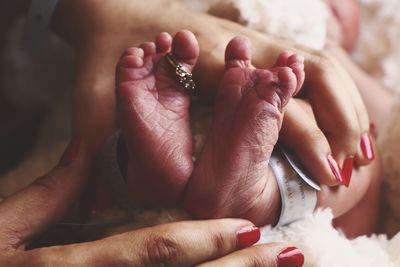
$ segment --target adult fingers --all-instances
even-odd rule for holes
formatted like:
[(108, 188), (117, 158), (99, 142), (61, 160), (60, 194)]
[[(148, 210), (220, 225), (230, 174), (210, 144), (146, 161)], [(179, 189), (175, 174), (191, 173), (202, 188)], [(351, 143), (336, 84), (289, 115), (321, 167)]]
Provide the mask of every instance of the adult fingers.
[(43, 231), (48, 225), (61, 218), (71, 203), (77, 196), (83, 187), (85, 181), (90, 169), (90, 160), (84, 144), (78, 138), (74, 138), (68, 146), (58, 166), (44, 176), (39, 178), (31, 185), (0, 203), (0, 229), (1, 243), (4, 248), (23, 248), (28, 241), (34, 236)]
[(287, 247), (287, 245), (275, 243), (269, 243), (271, 244), (260, 245), (256, 246), (232, 253), (224, 257), (197, 266), (201, 267), (217, 267), (221, 266), (240, 267), (255, 267), (259, 266), (268, 267), (284, 267), (288, 266), (295, 267), (299, 267), (303, 266), (304, 262), (304, 256), (298, 248), (292, 247)]
[[(370, 123), (367, 111), (359, 91), (354, 87), (349, 87), (348, 90), (349, 95), (357, 114), (358, 118), (361, 135), (359, 141), (360, 141), (355, 158), (355, 163), (357, 166), (366, 165), (370, 163), (374, 159), (374, 155), (372, 147), (372, 143), (369, 134)], [(335, 55), (346, 68), (349, 72), (355, 74), (359, 73), (359, 69), (356, 68), (349, 58), (346, 52), (341, 49), (334, 47), (336, 48), (331, 48)], [(338, 68), (339, 71), (344, 72), (346, 71), (342, 68)], [(343, 73), (344, 77), (348, 73)], [(332, 62), (337, 64), (337, 61)]]
[(333, 186), (341, 184), (347, 185), (350, 180), (352, 165), (349, 172), (346, 167), (345, 176), (332, 155), (331, 148), (327, 139), (316, 123), (310, 105), (303, 101), (298, 99), (292, 99), (286, 108), (283, 124), (280, 134), (280, 141), (286, 149), (296, 154), (298, 159), (310, 174), (315, 181), (329, 186)]
[(348, 75), (332, 58), (328, 57), (324, 54), (323, 54), (312, 64), (305, 65), (307, 74), (306, 80), (305, 93), (313, 108), (318, 125), (324, 133), (328, 140), (332, 151), (332, 154), (341, 167), (346, 161), (355, 156), (358, 147), (360, 143), (361, 130), (358, 112), (354, 105), (353, 96), (350, 92), (352, 90), (357, 90), (354, 83)]
[(31, 259), (30, 266), (36, 266), (31, 262), (46, 262), (50, 267), (60, 262), (65, 266), (73, 265), (92, 266), (190, 266), (221, 257), (239, 249), (249, 246), (257, 242), (260, 236), (259, 229), (248, 221), (239, 219), (221, 219), (219, 220), (179, 222), (141, 229), (117, 235), (93, 242), (73, 245), (40, 249), (29, 251)]

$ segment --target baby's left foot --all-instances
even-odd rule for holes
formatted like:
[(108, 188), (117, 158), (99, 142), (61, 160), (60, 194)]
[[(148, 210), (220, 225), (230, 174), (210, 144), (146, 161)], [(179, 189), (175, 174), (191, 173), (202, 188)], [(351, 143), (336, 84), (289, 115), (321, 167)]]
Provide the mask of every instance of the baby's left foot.
[[(249, 219), (258, 224), (274, 223), (277, 218), (270, 218), (272, 197), (277, 195), (277, 188), (272, 186), (275, 181), (270, 176), (268, 164), (272, 151), (277, 141), (283, 118), (283, 109), (291, 98), (300, 88), (304, 80), (304, 65), (301, 57), (283, 52), (278, 59), (276, 64), (271, 70), (257, 69), (251, 66), (250, 57), (250, 45), (247, 39), (237, 37), (230, 42), (226, 50), (226, 70), (219, 88), (217, 96), (213, 122), (205, 144), (196, 165), (186, 193), (186, 207), (193, 216), (205, 218), (228, 217), (241, 217)], [(279, 209), (279, 201), (274, 208)]]

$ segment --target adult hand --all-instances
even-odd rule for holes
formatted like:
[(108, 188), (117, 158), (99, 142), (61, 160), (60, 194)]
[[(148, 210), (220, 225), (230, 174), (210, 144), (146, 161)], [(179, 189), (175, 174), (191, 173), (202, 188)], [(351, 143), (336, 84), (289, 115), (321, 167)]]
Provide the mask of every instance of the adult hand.
[(280, 137), (281, 142), (290, 150), (297, 154), (299, 160), (315, 180), (323, 184), (332, 186), (342, 184), (349, 186), (353, 168), (353, 159), (356, 166), (368, 165), (374, 159), (365, 150), (372, 150), (369, 132), (369, 121), (368, 114), (357, 89), (348, 75), (338, 64), (335, 59), (328, 60), (323, 60), (318, 64), (322, 64), (320, 68), (313, 67), (313, 71), (309, 70), (306, 79), (320, 80), (321, 85), (324, 80), (329, 82), (332, 87), (326, 87), (312, 88), (309, 83), (303, 88), (302, 97), (310, 104), (314, 114), (313, 118), (307, 117), (307, 107), (301, 104), (301, 100), (294, 98), (287, 107)]
[(76, 138), (69, 145), (58, 166), (26, 188), (0, 203), (0, 266), (55, 266), (61, 263), (65, 266), (190, 266), (206, 262), (204, 266), (219, 266), (233, 262), (239, 266), (287, 266), (287, 262), (293, 262), (299, 266), (303, 264), (303, 256), (299, 250), (282, 244), (272, 244), (252, 247), (246, 250), (239, 250), (255, 244), (259, 239), (261, 233), (251, 222), (239, 219), (227, 219), (191, 222), (180, 222), (132, 231), (92, 242), (34, 249), (25, 252), (26, 245), (52, 223), (60, 219), (73, 201), (79, 194), (86, 180), (91, 162), (85, 145)]
[[(353, 174), (354, 178), (348, 187), (331, 187), (323, 185), (321, 187), (322, 190), (317, 193), (317, 206), (323, 208), (327, 207), (331, 208), (335, 217), (340, 216), (348, 212), (367, 196), (369, 189), (379, 187), (377, 184), (380, 179), (380, 171), (381, 165), (379, 155), (377, 155), (377, 160), (366, 166), (360, 168), (356, 168)], [(297, 143), (305, 142), (297, 132), (298, 131), (317, 131), (315, 139), (317, 143), (313, 144), (316, 146), (322, 146), (317, 139), (324, 140), (324, 136), (320, 132), (312, 106), (307, 101), (299, 99), (292, 99), (291, 108), (289, 104), (287, 109), (292, 108), (293, 114), (297, 114), (292, 123), (295, 125), (299, 125), (303, 129), (293, 129), (292, 132), (286, 132), (281, 135), (283, 136), (289, 133), (292, 134), (291, 138), (295, 139)], [(309, 150), (320, 150), (320, 147), (314, 148), (310, 147)], [(375, 146), (375, 142), (373, 138), (371, 138), (372, 145)], [(296, 118), (301, 119), (299, 123)], [(289, 139), (289, 135), (284, 137)], [(307, 159), (308, 155), (303, 157)], [(307, 136), (305, 133), (303, 136)]]

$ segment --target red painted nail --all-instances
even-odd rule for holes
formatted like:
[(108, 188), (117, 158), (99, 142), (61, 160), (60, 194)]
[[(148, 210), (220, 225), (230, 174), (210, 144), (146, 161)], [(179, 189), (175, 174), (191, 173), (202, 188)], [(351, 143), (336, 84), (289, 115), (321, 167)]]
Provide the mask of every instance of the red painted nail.
[(365, 158), (369, 160), (373, 160), (375, 157), (373, 148), (372, 143), (370, 137), (368, 133), (364, 133), (361, 138), (360, 146), (363, 154)]
[(247, 226), (240, 229), (237, 233), (237, 239), (238, 247), (243, 248), (249, 247), (257, 242), (260, 238), (260, 229), (257, 227), (253, 225), (249, 226)]
[(80, 138), (74, 137), (70, 142), (64, 152), (60, 160), (59, 165), (64, 166), (68, 165), (78, 156), (81, 144)]
[(354, 157), (352, 156), (350, 156), (346, 158), (343, 164), (342, 170), (344, 175), (344, 184), (347, 188), (349, 186), (351, 179), (353, 168), (353, 161)]
[(344, 183), (345, 179), (344, 175), (342, 171), (339, 167), (335, 159), (330, 155), (328, 155), (328, 162), (333, 173), (337, 181), (342, 184)]
[(299, 267), (303, 266), (304, 262), (304, 256), (298, 248), (294, 247), (290, 247), (285, 249), (278, 255), (278, 267)]

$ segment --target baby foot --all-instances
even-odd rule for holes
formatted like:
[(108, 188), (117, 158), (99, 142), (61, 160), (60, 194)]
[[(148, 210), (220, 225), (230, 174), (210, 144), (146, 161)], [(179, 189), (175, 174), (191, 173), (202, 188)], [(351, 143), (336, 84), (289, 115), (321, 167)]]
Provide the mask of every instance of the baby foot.
[[(276, 183), (269, 171), (268, 162), (274, 147), (277, 142), (283, 118), (283, 109), (290, 99), (300, 88), (304, 80), (304, 65), (301, 57), (282, 53), (278, 59), (276, 64), (271, 70), (257, 69), (251, 66), (250, 43), (246, 38), (235, 37), (228, 45), (225, 53), (226, 70), (218, 91), (213, 121), (205, 144), (196, 165), (185, 196), (185, 204), (188, 211), (196, 217), (206, 218), (229, 217), (243, 217), (259, 224), (272, 223), (278, 218), (267, 218), (271, 211), (271, 199), (274, 195), (278, 199), (275, 204), (275, 210), (279, 210), (279, 195), (277, 191)], [(273, 182), (275, 191), (271, 192)]]
[(175, 58), (187, 71), (191, 72), (197, 60), (199, 53), (198, 43), (193, 33), (186, 31), (179, 31), (173, 39), (168, 33), (160, 33), (154, 42), (143, 43), (139, 48), (135, 47), (127, 49), (119, 61), (116, 74), (116, 86), (119, 116), (126, 149), (126, 162), (124, 162), (128, 187), (133, 197), (145, 206), (169, 206), (175, 204), (180, 197), (193, 168), (192, 156), (193, 142), (189, 121), (189, 93), (180, 85), (174, 69), (165, 57), (166, 53), (171, 52)]

